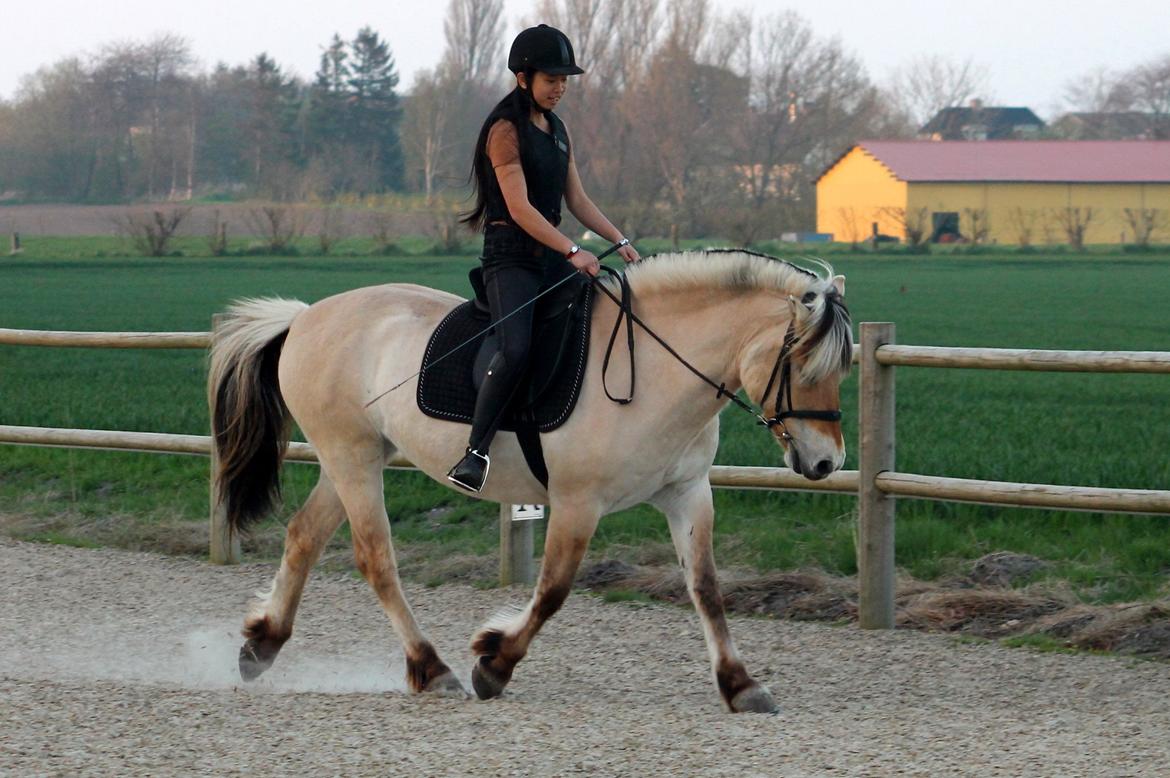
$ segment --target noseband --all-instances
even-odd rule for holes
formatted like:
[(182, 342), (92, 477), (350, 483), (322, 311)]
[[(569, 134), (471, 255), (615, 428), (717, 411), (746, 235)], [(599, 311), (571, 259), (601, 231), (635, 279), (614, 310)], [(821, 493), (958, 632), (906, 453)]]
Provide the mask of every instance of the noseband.
[[(796, 410), (793, 406), (791, 371), (791, 351), (797, 340), (793, 323), (790, 323), (760, 403), (762, 408), (779, 376), (775, 403), (776, 415), (766, 419), (762, 414), (757, 414), (760, 423), (769, 428), (779, 425), (781, 429), (781, 437), (787, 442), (792, 442), (793, 438), (783, 421), (790, 418), (836, 422), (840, 422), (842, 415), (840, 410)], [(786, 402), (788, 410), (781, 410)]]

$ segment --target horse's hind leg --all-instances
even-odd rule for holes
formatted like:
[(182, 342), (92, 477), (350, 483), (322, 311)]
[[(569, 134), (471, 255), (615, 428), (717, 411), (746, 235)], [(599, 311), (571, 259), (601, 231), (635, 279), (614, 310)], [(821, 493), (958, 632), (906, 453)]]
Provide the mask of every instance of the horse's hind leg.
[(339, 494), (348, 514), (353, 540), (355, 560), (359, 570), (376, 593), (403, 646), (407, 669), (407, 683), (413, 692), (427, 691), (456, 696), (467, 696), (465, 690), (446, 664), (441, 661), (433, 646), (420, 629), (403, 594), (391, 538), (390, 526), (384, 503), (382, 474), (383, 462), (380, 458), (375, 461), (347, 461), (335, 477)]
[(526, 655), (529, 645), (541, 627), (561, 606), (569, 594), (578, 567), (597, 525), (600, 515), (596, 509), (556, 504), (551, 512), (540, 573), (533, 597), (523, 612), (502, 614), (489, 621), (472, 639), (472, 650), (479, 658), (472, 671), (473, 687), (482, 700), (499, 696), (510, 679), (517, 663)]
[(239, 669), (244, 680), (251, 681), (271, 666), (281, 648), (291, 635), (295, 615), (308, 574), (318, 559), (323, 548), (345, 517), (343, 506), (327, 477), (323, 474), (307, 500), (288, 525), (282, 562), (269, 593), (255, 606), (245, 622), (243, 634), (247, 638), (239, 653)]
[(714, 512), (709, 481), (704, 478), (666, 489), (651, 501), (667, 516), (674, 545), (685, 574), (691, 598), (700, 617), (717, 686), (729, 710), (736, 712), (775, 712), (777, 707), (770, 692), (748, 674), (733, 642), (725, 616), (713, 555), (713, 526)]

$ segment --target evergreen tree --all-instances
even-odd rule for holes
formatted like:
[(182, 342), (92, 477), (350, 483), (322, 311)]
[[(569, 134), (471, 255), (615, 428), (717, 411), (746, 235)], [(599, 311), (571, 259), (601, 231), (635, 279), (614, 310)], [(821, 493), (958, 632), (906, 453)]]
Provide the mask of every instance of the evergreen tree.
[(376, 172), (376, 179), (372, 182), (375, 189), (401, 188), (403, 176), (403, 157), (399, 139), (399, 126), (402, 116), (402, 109), (396, 89), (399, 79), (393, 57), (388, 46), (371, 27), (365, 27), (359, 31), (351, 46), (352, 55), (348, 81), (348, 132), (354, 149), (370, 170)]
[(310, 93), (308, 114), (306, 143), (308, 154), (319, 155), (331, 146), (337, 146), (347, 141), (347, 91), (350, 72), (347, 62), (348, 56), (346, 45), (336, 32), (329, 45), (321, 55), (320, 64)]

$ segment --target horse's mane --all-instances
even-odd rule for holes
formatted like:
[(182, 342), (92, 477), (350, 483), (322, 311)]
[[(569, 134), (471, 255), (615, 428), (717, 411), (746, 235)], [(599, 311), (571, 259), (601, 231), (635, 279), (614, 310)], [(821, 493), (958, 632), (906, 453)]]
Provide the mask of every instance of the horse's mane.
[[(819, 273), (769, 255), (738, 249), (707, 249), (650, 256), (626, 269), (628, 280), (635, 295), (651, 295), (657, 292), (688, 289), (771, 290), (796, 298), (810, 310), (810, 315), (797, 332), (798, 344), (795, 355), (803, 358), (800, 374), (805, 381), (818, 382), (833, 372), (847, 373), (851, 366), (853, 341), (850, 314), (832, 281), (834, 273), (831, 265), (819, 259), (809, 260), (817, 266)], [(602, 283), (616, 284), (611, 277)]]

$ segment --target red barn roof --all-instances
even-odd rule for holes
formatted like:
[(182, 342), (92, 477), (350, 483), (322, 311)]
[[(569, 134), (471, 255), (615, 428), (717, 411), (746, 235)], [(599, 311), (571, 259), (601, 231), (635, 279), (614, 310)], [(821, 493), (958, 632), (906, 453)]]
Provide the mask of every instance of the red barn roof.
[[(1015, 182), (1170, 183), (1170, 141), (1040, 141), (1007, 140), (1003, 141), (860, 141), (857, 145), (874, 157), (899, 179), (908, 182)], [(822, 177), (839, 162), (839, 158), (818, 177)]]

